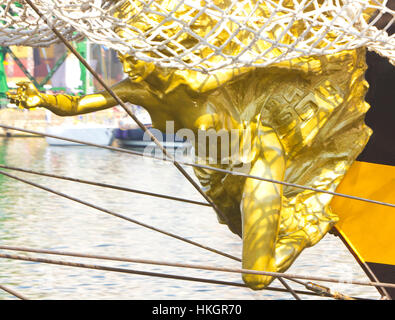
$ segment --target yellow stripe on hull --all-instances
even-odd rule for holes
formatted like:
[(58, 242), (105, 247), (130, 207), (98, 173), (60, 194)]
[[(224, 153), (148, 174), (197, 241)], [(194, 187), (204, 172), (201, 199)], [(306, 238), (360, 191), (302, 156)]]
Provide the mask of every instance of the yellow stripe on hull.
[[(332, 210), (340, 217), (340, 221), (336, 224), (336, 228), (362, 263), (366, 262), (395, 265), (395, 208), (339, 197), (334, 197), (331, 203)], [(395, 203), (395, 166), (392, 166), (355, 161), (336, 191), (341, 193), (389, 203)]]

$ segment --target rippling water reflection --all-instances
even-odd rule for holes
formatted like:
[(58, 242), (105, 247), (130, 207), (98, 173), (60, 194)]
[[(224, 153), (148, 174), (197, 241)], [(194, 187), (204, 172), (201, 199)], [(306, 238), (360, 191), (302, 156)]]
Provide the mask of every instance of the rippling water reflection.
[[(146, 229), (128, 222), (10, 179), (0, 175), (0, 241), (1, 245), (20, 246), (105, 255), (239, 268), (237, 262)], [(255, 292), (248, 289), (142, 276), (10, 260), (0, 259), (0, 284), (10, 287), (31, 299), (293, 299), (288, 293), (275, 293), (267, 291)], [(49, 147), (43, 138), (22, 138), (0, 139), (0, 163), (40, 171), (178, 196), (201, 201), (201, 196), (171, 164), (89, 147)], [(208, 208), (118, 191), (83, 185), (65, 181), (14, 172), (14, 174), (143, 222), (237, 256), (241, 256), (241, 241), (224, 226), (217, 223), (214, 212)], [(338, 238), (328, 234), (318, 245), (304, 251), (288, 272), (307, 275), (328, 276), (340, 279), (364, 281), (368, 279)], [(241, 282), (240, 275), (205, 271), (104, 261), (46, 256), (53, 259), (80, 262), (237, 282)], [(373, 298), (379, 297), (375, 289), (359, 286), (328, 284), (332, 288), (351, 295)], [(0, 299), (11, 299), (7, 293), (0, 291)], [(273, 286), (282, 287), (275, 280)]]

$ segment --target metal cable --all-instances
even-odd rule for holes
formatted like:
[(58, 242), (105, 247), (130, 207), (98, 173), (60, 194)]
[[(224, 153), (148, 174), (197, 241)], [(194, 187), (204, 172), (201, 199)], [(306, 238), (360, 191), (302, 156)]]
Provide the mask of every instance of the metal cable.
[[(19, 168), (4, 166), (0, 165), (1, 168), (7, 169), (20, 171), (28, 173), (36, 174), (51, 177), (74, 181), (74, 179), (61, 176), (46, 174), (39, 173), (35, 171), (28, 170)], [(277, 277), (284, 287), (287, 288), (294, 297), (299, 300), (300, 299), (290, 286), (280, 277)], [(307, 284), (303, 282), (295, 280), (296, 279), (288, 279), (288, 280), (299, 283), (306, 287), (307, 287)], [(97, 184), (89, 181), (84, 181), (90, 184), (96, 185)], [(234, 257), (230, 257), (233, 259), (238, 261), (242, 261), (241, 260)], [(80, 182), (82, 181), (78, 181), (76, 182)], [(49, 191), (49, 188), (48, 190), (45, 191)]]
[[(150, 225), (149, 228), (153, 230), (178, 239), (210, 251), (232, 259), (241, 263), (241, 259), (222, 252), (218, 250), (208, 247), (175, 235), (158, 229), (153, 229)], [(93, 205), (87, 203), (76, 198), (74, 198), (47, 188), (31, 182), (33, 186), (43, 189), (49, 192), (54, 193), (60, 196), (65, 197), (71, 200), (76, 201), (82, 204), (87, 205), (92, 207)], [(32, 171), (28, 170), (10, 167), (0, 165), (1, 168), (7, 169), (16, 170), (29, 173), (37, 174), (37, 172)], [(278, 279), (285, 287), (290, 289), (291, 294), (295, 297), (298, 295), (294, 292), (292, 290), (286, 283), (284, 283), (279, 276)], [(6, 174), (8, 177), (16, 179), (22, 182), (28, 183), (30, 184), (27, 180), (21, 179), (11, 175)], [(94, 208), (101, 211), (105, 210), (106, 213), (109, 213), (109, 211), (105, 209), (94, 206)], [(148, 227), (148, 226), (135, 221), (131, 221), (132, 222), (139, 224), (143, 226)], [(53, 175), (42, 174), (45, 176), (51, 176)], [(0, 171), (0, 175), (4, 173)], [(121, 215), (115, 214), (119, 217)], [(127, 217), (122, 216), (123, 219)], [(126, 219), (130, 221), (130, 220), (129, 218)], [(60, 178), (65, 178), (64, 176)], [(94, 184), (93, 182), (89, 184)]]
[(14, 167), (2, 165), (0, 165), (0, 168), (10, 170), (23, 172), (31, 174), (53, 178), (75, 182), (85, 184), (122, 191), (140, 194), (155, 197), (182, 202), (198, 205), (211, 207), (212, 206), (208, 203), (171, 196), (134, 189), (102, 183), (95, 182), (81, 179), (58, 175), (41, 172)]

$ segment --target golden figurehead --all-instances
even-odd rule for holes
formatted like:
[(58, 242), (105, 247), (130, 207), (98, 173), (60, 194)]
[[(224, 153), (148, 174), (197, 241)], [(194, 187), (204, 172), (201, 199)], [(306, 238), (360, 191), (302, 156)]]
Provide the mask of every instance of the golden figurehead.
[[(365, 49), (361, 48), (321, 56), (315, 55), (272, 64), (267, 67), (221, 68), (208, 74), (194, 70), (160, 67), (127, 54), (119, 53), (127, 78), (112, 88), (123, 101), (142, 106), (150, 113), (154, 127), (166, 131), (166, 121), (174, 121), (175, 130), (186, 128), (194, 132), (211, 130), (238, 130), (239, 161), (219, 161), (215, 164), (202, 154), (197, 154), (197, 162), (231, 170), (242, 170), (251, 175), (327, 190), (334, 191), (355, 159), (365, 146), (371, 133), (364, 123), (364, 116), (369, 107), (364, 98), (368, 86), (364, 79), (365, 65)], [(284, 272), (304, 249), (314, 245), (331, 229), (338, 219), (330, 206), (330, 195), (204, 169), (194, 169), (204, 191), (226, 217), (230, 230), (240, 236), (243, 242), (242, 265), (244, 269), (278, 272)], [(192, 33), (182, 32), (183, 25), (165, 21), (166, 17), (139, 14), (138, 1), (126, 1), (113, 15), (127, 20), (130, 28), (137, 27), (146, 37), (150, 37), (150, 19), (163, 19), (165, 36), (172, 40), (167, 49), (149, 53), (153, 56), (175, 56), (180, 47), (193, 50), (194, 45), (214, 29), (215, 23), (208, 13), (197, 15), (188, 26)], [(16, 93), (9, 94), (10, 98), (26, 108), (43, 107), (61, 116), (77, 115), (113, 107), (116, 103), (108, 93), (101, 92), (84, 96), (52, 95), (41, 93), (30, 83), (20, 83)], [(225, 53), (239, 53), (249, 41), (250, 34), (241, 30), (236, 40), (228, 41), (229, 31), (239, 28), (237, 23), (229, 23), (227, 27), (216, 31), (215, 39)], [(254, 3), (255, 22), (264, 24), (269, 15), (266, 1), (249, 1), (250, 5), (242, 8), (246, 18)], [(191, 9), (186, 3), (180, 6), (176, 0), (160, 0), (155, 2), (158, 8), (166, 8), (176, 18)], [(258, 275), (244, 275), (243, 280), (251, 289), (262, 289), (272, 281), (273, 277)], [(308, 38), (304, 24), (296, 22), (280, 40), (286, 44), (302, 34)], [(206, 58), (211, 66), (222, 63), (221, 57), (208, 48), (192, 54)], [(276, 40), (283, 30), (279, 27), (261, 30)], [(214, 4), (223, 10), (227, 9), (232, 1), (212, 0)], [(269, 48), (271, 44), (262, 40), (255, 43), (261, 53)], [(302, 0), (283, 0), (281, 6), (290, 8)], [(324, 47), (335, 34), (329, 32), (317, 47)], [(123, 27), (115, 30), (127, 40), (127, 32)], [(277, 50), (267, 50), (273, 58), (282, 53)], [(319, 5), (324, 1), (314, 1), (311, 6)], [(372, 12), (365, 12), (365, 18), (369, 19)], [(191, 1), (198, 4), (206, 1)], [(287, 12), (276, 12), (279, 16)]]

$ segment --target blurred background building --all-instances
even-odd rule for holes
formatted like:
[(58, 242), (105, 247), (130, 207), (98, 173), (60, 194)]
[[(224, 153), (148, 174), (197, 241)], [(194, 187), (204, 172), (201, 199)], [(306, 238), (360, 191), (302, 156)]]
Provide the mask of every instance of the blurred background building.
[[(1, 47), (0, 52), (0, 93), (2, 107), (6, 105), (5, 96), (5, 92), (9, 89), (16, 88), (16, 84), (21, 81), (31, 80), (39, 90), (44, 91), (49, 90), (53, 92), (65, 92), (75, 94), (82, 94), (91, 93), (101, 88), (96, 83), (75, 56), (68, 52), (67, 48), (62, 44), (55, 44), (46, 48), (35, 48), (18, 46), (6, 47)], [(79, 52), (107, 83), (111, 85), (121, 80), (124, 76), (116, 51), (108, 49), (103, 46), (84, 41), (74, 45)]]

